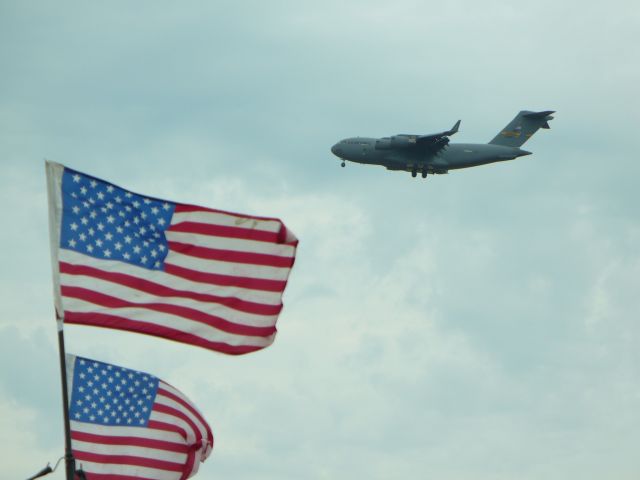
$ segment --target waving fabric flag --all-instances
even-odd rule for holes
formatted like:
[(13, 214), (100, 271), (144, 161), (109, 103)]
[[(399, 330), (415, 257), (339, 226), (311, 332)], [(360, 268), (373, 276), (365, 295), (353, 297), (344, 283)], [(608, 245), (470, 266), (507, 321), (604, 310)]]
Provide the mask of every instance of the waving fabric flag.
[(182, 393), (152, 375), (72, 355), (67, 355), (67, 376), (70, 394), (69, 412), (73, 453), (76, 460), (76, 468), (81, 467), (89, 480), (129, 480), (133, 479), (174, 480), (186, 479), (196, 473), (200, 464), (208, 457), (213, 447), (213, 437), (209, 426), (195, 407)]
[(276, 332), (276, 322), (282, 307), (282, 296), (295, 258), (297, 239), (279, 219), (248, 216), (162, 200), (133, 193), (104, 181), (47, 161), (54, 278), (57, 314), (66, 323), (98, 326), (149, 334), (230, 354), (243, 354), (264, 348), (273, 342)]

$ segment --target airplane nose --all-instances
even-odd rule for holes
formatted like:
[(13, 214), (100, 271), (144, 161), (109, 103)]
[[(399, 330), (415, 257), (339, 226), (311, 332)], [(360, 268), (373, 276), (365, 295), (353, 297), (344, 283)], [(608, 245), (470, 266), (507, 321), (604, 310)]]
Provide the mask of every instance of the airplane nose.
[(338, 143), (331, 147), (331, 152), (335, 155), (339, 157), (342, 152), (342, 150), (339, 145)]

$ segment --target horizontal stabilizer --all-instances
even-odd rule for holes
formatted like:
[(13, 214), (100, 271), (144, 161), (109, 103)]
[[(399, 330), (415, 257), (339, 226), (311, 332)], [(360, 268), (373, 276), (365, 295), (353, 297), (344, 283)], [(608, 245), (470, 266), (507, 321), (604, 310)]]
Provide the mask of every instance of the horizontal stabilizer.
[[(543, 118), (551, 115), (552, 114), (556, 112), (554, 111), (543, 111), (541, 112), (532, 112), (524, 113), (523, 115), (524, 117), (533, 118)], [(546, 119), (549, 120), (553, 119), (553, 117)]]
[(524, 116), (522, 117), (534, 119), (543, 120), (545, 121), (539, 127), (545, 129), (550, 129), (548, 122), (554, 118), (551, 114), (555, 113), (555, 111), (544, 111), (542, 112), (533, 112), (522, 115)]

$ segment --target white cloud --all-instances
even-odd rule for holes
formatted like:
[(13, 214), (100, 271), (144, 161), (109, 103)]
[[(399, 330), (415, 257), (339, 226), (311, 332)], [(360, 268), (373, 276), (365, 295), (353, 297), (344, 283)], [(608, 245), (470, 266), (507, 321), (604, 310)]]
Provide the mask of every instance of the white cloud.
[(50, 446), (44, 448), (40, 446), (42, 442), (39, 437), (41, 429), (39, 415), (33, 410), (22, 405), (15, 401), (8, 400), (0, 397), (0, 430), (3, 434), (0, 438), (0, 449), (2, 453), (3, 473), (7, 478), (25, 478), (37, 472), (46, 466), (49, 461), (54, 466), (58, 458), (62, 455), (59, 450)]

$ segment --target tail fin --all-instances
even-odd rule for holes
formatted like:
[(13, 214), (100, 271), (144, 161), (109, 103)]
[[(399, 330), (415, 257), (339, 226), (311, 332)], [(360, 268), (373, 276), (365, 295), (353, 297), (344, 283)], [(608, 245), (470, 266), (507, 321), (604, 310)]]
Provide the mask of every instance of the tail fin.
[(530, 112), (532, 111), (520, 111), (516, 117), (500, 132), (488, 143), (513, 147), (519, 147), (525, 143), (539, 128), (549, 129), (548, 121), (554, 119), (551, 115), (555, 111)]

